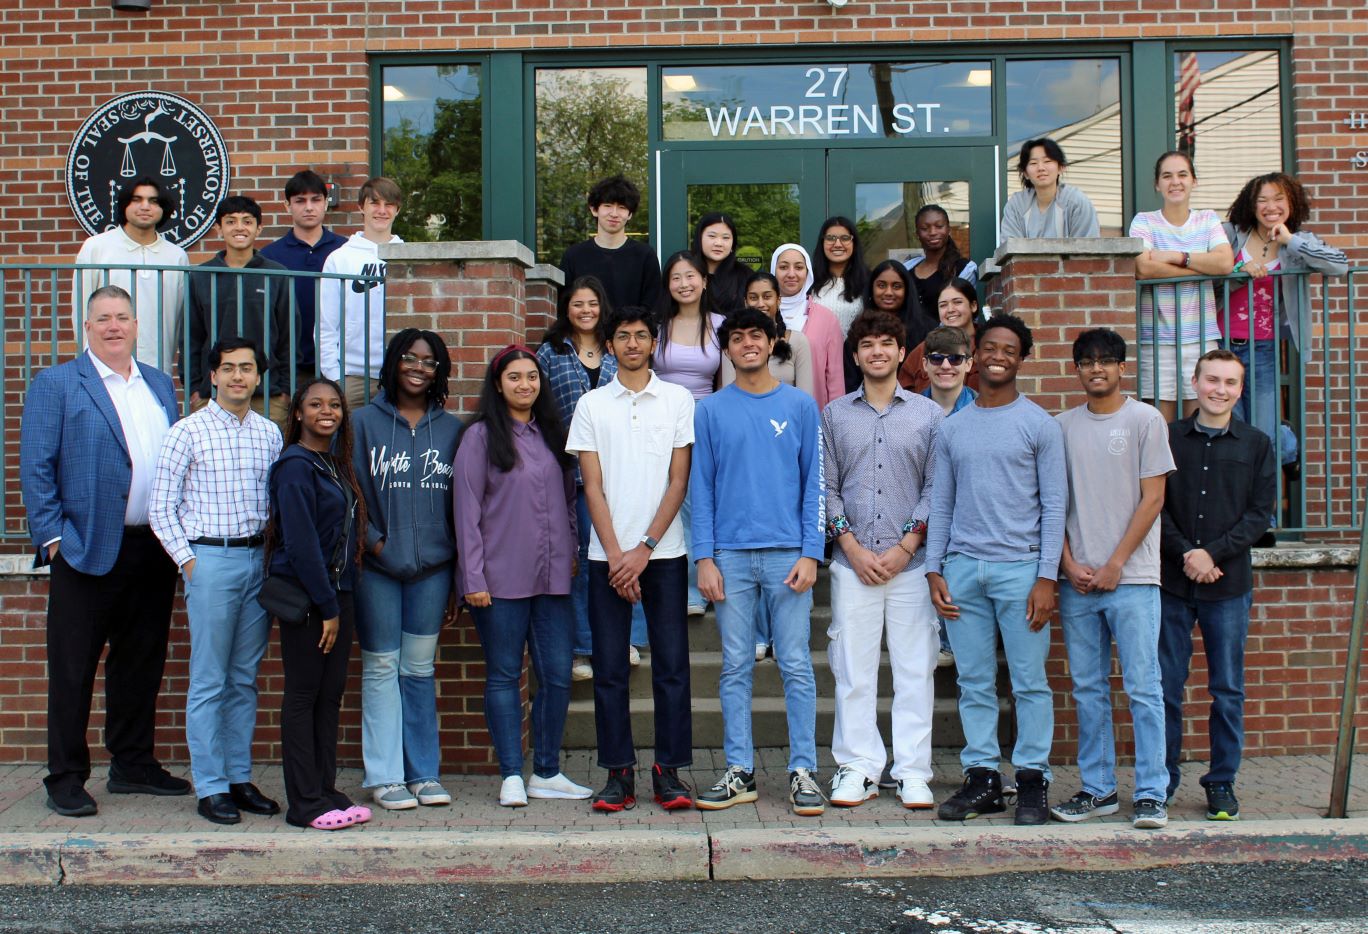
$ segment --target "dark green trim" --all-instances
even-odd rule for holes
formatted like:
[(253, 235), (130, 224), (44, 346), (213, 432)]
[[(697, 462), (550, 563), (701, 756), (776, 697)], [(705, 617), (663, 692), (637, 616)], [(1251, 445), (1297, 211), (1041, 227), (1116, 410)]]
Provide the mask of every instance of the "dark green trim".
[(496, 53), (489, 57), (488, 63), (481, 73), (481, 90), (483, 102), (484, 182), (485, 192), (483, 226), (487, 240), (524, 240), (526, 203), (533, 200), (524, 180), (522, 170), (528, 140), (534, 138), (525, 135), (525, 122), (517, 116), (508, 119), (504, 114), (520, 115), (524, 109), (521, 56), (515, 53)]
[[(1153, 186), (1151, 168), (1160, 155), (1172, 148), (1174, 119), (1172, 59), (1167, 43), (1160, 41), (1135, 42), (1132, 54), (1132, 71), (1134, 82), (1131, 90), (1132, 120), (1129, 139), (1133, 174), (1132, 180), (1134, 196), (1130, 217), (1139, 212), (1159, 209), (1161, 201)], [(1123, 123), (1123, 143), (1126, 138)]]

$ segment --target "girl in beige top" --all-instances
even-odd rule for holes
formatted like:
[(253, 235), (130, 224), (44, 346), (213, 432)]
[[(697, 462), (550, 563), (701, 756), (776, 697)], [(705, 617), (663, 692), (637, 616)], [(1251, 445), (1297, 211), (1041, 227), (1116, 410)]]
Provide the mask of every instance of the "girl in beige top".
[[(750, 275), (744, 284), (744, 299), (746, 306), (764, 311), (775, 319), (778, 330), (778, 338), (769, 360), (769, 368), (772, 375), (781, 382), (791, 385), (815, 397), (811, 350), (806, 337), (800, 332), (787, 329), (779, 309), (779, 293), (777, 280), (771, 273), (760, 271)], [(727, 356), (723, 353), (720, 374), (721, 385), (726, 386), (735, 381), (735, 372)]]

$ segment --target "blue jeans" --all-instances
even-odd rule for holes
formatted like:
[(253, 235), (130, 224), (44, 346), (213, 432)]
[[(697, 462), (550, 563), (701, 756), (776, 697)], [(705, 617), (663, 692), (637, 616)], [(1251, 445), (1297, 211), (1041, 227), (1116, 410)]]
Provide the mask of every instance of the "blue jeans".
[(633, 610), (644, 606), (649, 623), (655, 735), (655, 762), (664, 768), (682, 768), (692, 764), (692, 726), (688, 633), (685, 600), (687, 557), (649, 560), (639, 579), (642, 600), (634, 606), (621, 598), (609, 583), (608, 562), (593, 561), (590, 568), (590, 602), (594, 632), (594, 707), (600, 768), (614, 769), (636, 765), (636, 758), (631, 726), (627, 648), (629, 626), (633, 625)]
[[(592, 524), (583, 487), (579, 486), (577, 492), (578, 571), (572, 581), (572, 599), (575, 618), (574, 648), (573, 654), (577, 656), (591, 656), (593, 643), (589, 615), (589, 561), (588, 556)], [(643, 646), (648, 644), (647, 622), (642, 606), (639, 602), (633, 606), (631, 622), (630, 645)], [(625, 547), (633, 547), (635, 543), (628, 543)]]
[(434, 661), (440, 632), (453, 581), (451, 564), (445, 564), (411, 580), (397, 580), (369, 566), (358, 578), (355, 593), (356, 625), (362, 660), (362, 735), (365, 772), (363, 787), (436, 780), (441, 769), (435, 698)]
[(766, 549), (717, 551), (714, 560), (723, 577), (725, 599), (714, 605), (724, 656), (718, 685), (724, 722), (724, 750), (728, 766), (740, 766), (750, 773), (754, 768), (751, 714), (756, 610), (763, 603), (770, 615), (775, 659), (783, 679), (790, 751), (788, 768), (816, 770), (815, 716), (816, 696), (810, 649), (812, 590), (799, 594), (783, 583), (802, 554), (798, 548)]
[(707, 603), (698, 588), (697, 581), (697, 571), (693, 549), (691, 518), (692, 513), (690, 492), (686, 492), (685, 498), (682, 502), (679, 514), (683, 528), (688, 566), (687, 579), (687, 607), (705, 608)]
[(195, 792), (198, 797), (228, 793), (229, 785), (252, 781), (251, 751), (257, 710), (257, 673), (269, 637), (270, 619), (256, 599), (263, 576), (263, 548), (194, 545), (195, 567), (184, 588), (191, 643), (186, 709), (186, 732)]
[(571, 598), (567, 595), (541, 595), (518, 599), (493, 598), (491, 607), (471, 608), (486, 659), (485, 717), (503, 778), (523, 774), (521, 678), (524, 649), (528, 650), (539, 687), (532, 701), (531, 718), (534, 774), (548, 779), (560, 773), (560, 752), (568, 708), (574, 620)]
[[(1265, 433), (1271, 440), (1275, 439), (1279, 421), (1277, 409), (1278, 386), (1275, 380), (1275, 365), (1278, 343), (1275, 339), (1245, 341), (1230, 340), (1230, 348), (1246, 368), (1241, 398), (1237, 401), (1234, 411), (1236, 417), (1253, 425)], [(1252, 363), (1250, 349), (1252, 343), (1253, 348)]]
[(1078, 758), (1083, 791), (1102, 798), (1116, 791), (1116, 761), (1110, 683), (1112, 643), (1115, 639), (1132, 720), (1135, 746), (1135, 799), (1165, 800), (1168, 779), (1164, 764), (1164, 710), (1158, 652), (1160, 613), (1159, 586), (1150, 584), (1121, 585), (1112, 591), (1080, 594), (1063, 581), (1059, 591), (1060, 616), (1066, 644), (1079, 725)]
[(1204, 785), (1215, 782), (1234, 782), (1240, 765), (1243, 741), (1244, 685), (1244, 655), (1253, 593), (1217, 601), (1185, 600), (1162, 591), (1159, 649), (1166, 717), (1168, 792), (1171, 796), (1179, 786), (1183, 720), (1183, 700), (1192, 652), (1192, 631), (1194, 623), (1201, 628), (1208, 672), (1208, 689), (1212, 699), (1209, 713), (1210, 768), (1200, 781)]
[(999, 769), (1002, 756), (998, 740), (997, 643), (1000, 634), (1008, 664), (1015, 703), (1017, 733), (1011, 760), (1016, 769), (1037, 769), (1052, 779), (1048, 760), (1053, 738), (1053, 695), (1044, 670), (1051, 635), (1048, 624), (1034, 633), (1028, 628), (1026, 602), (1039, 574), (1037, 559), (992, 563), (954, 552), (943, 561), (942, 572), (953, 603), (959, 607), (960, 617), (947, 625), (957, 669), (960, 715), (967, 743), (961, 755), (962, 768)]

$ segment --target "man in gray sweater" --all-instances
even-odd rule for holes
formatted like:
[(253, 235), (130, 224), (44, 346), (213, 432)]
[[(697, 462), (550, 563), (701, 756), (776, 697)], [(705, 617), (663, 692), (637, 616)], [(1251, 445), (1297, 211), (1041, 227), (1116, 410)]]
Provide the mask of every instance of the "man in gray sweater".
[(926, 552), (927, 578), (933, 604), (947, 623), (958, 672), (959, 707), (966, 743), (961, 756), (965, 777), (962, 789), (939, 807), (941, 820), (962, 820), (1005, 810), (999, 763), (996, 647), (999, 633), (1007, 656), (1016, 708), (1017, 736), (1012, 755), (1018, 793), (1015, 824), (1044, 824), (1048, 818), (1049, 757), (1053, 733), (1053, 696), (1044, 671), (1064, 533), (1067, 481), (1061, 429), (1054, 419), (1016, 390), (1017, 371), (1033, 345), (1030, 329), (1016, 316), (999, 315), (977, 326), (975, 359), (981, 390), (975, 403), (943, 423), (938, 439)]

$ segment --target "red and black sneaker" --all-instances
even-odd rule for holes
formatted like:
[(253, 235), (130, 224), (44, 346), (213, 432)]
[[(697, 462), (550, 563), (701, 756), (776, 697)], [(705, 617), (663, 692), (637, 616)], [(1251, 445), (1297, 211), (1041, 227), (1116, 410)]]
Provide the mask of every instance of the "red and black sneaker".
[(652, 767), (652, 781), (655, 801), (668, 811), (678, 809), (693, 808), (694, 802), (690, 786), (679, 778), (677, 768), (662, 768), (658, 763)]
[(618, 812), (634, 808), (636, 803), (634, 774), (630, 767), (610, 769), (604, 788), (592, 797), (592, 809), (604, 812)]

